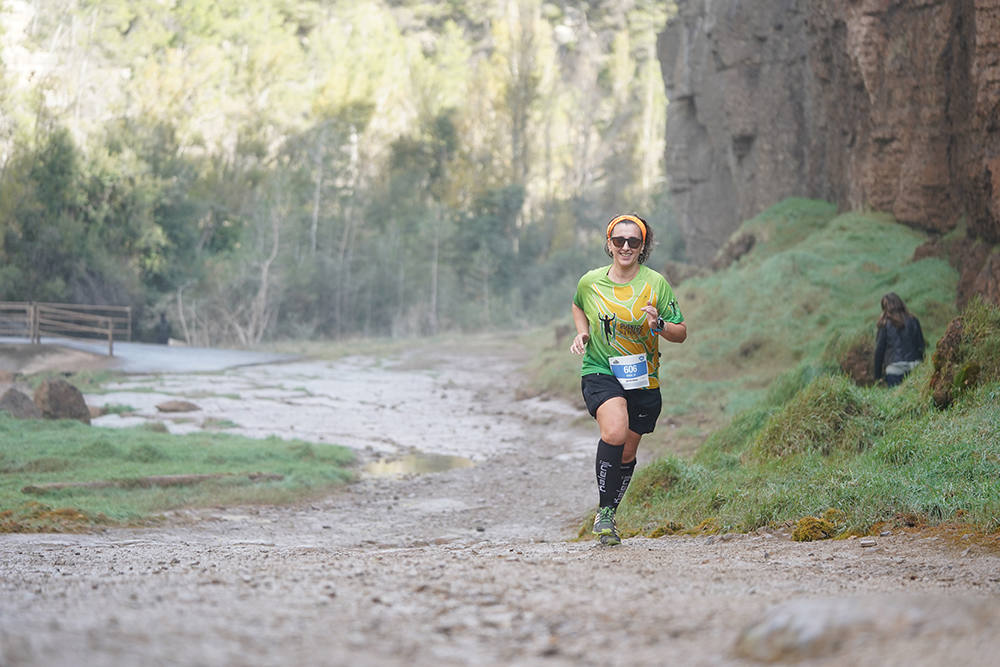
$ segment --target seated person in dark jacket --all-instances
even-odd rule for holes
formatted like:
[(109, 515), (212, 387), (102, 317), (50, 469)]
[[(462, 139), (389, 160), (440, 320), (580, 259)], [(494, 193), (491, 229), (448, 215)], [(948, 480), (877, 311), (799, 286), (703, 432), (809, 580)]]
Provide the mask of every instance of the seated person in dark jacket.
[(881, 301), (882, 313), (879, 319), (874, 361), (874, 378), (879, 379), (884, 375), (887, 386), (895, 386), (901, 383), (904, 376), (924, 358), (925, 343), (919, 320), (909, 312), (898, 294), (891, 292), (884, 295)]

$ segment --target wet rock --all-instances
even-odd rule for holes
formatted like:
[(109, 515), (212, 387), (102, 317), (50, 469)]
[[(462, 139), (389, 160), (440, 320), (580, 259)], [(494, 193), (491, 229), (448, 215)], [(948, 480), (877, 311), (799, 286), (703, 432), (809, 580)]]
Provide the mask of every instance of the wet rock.
[(42, 418), (42, 413), (30, 397), (18, 390), (11, 388), (6, 391), (0, 399), (0, 411), (5, 411), (15, 418), (22, 419), (38, 419)]
[(156, 405), (157, 411), (168, 413), (173, 413), (197, 411), (201, 410), (200, 406), (190, 402), (181, 400), (170, 400)]
[(953, 638), (978, 631), (996, 622), (998, 613), (985, 601), (961, 599), (899, 596), (887, 597), (795, 600), (780, 604), (764, 614), (763, 620), (742, 631), (736, 642), (735, 651), (742, 657), (765, 662), (787, 661), (826, 658), (864, 643), (887, 642), (900, 638), (914, 639), (920, 637), (946, 636)]
[(65, 380), (61, 379), (43, 381), (34, 392), (33, 400), (45, 419), (74, 419), (90, 425), (90, 413), (82, 394), (77, 388)]

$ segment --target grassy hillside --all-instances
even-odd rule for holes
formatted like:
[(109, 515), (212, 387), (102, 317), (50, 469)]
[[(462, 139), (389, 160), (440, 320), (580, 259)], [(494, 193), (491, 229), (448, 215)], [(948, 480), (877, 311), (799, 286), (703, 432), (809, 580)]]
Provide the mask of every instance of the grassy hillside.
[(987, 534), (1000, 531), (1000, 382), (1000, 310), (976, 302), (964, 314), (966, 334), (961, 346), (968, 368), (976, 368), (977, 381), (955, 380), (958, 397), (947, 410), (933, 406), (929, 381), (938, 359), (922, 364), (896, 389), (856, 386), (844, 375), (823, 369), (810, 381), (799, 371), (784, 376), (762, 400), (712, 435), (692, 459), (670, 456), (657, 460), (638, 474), (620, 514), (626, 533), (661, 533), (691, 530), (743, 530), (790, 521), (799, 522), (799, 539), (870, 532), (884, 524), (921, 525), (955, 521)]
[[(789, 198), (745, 223), (733, 236), (751, 234), (756, 240), (752, 250), (726, 269), (702, 278), (689, 279), (675, 289), (690, 332), (683, 345), (661, 344), (664, 409), (656, 432), (643, 440), (645, 454), (692, 453), (712, 433), (766, 396), (776, 378), (791, 370), (806, 379), (836, 366), (838, 350), (860, 336), (874, 340), (881, 296), (895, 290), (920, 319), (929, 344), (933, 344), (956, 313), (953, 304), (958, 274), (943, 260), (931, 258), (912, 263), (913, 252), (927, 237), (882, 215), (853, 213), (838, 215), (834, 206), (820, 201)], [(567, 353), (569, 342), (559, 338), (555, 345), (541, 353), (535, 367), (540, 387), (579, 402), (579, 359)], [(569, 295), (565, 322), (569, 322)]]
[(953, 304), (957, 273), (939, 258), (910, 262), (914, 251), (927, 237), (884, 216), (854, 213), (839, 215), (825, 202), (789, 199), (744, 224), (736, 235), (752, 234), (757, 241), (750, 252), (729, 268), (702, 279), (690, 281), (679, 286), (679, 298), (689, 324), (689, 341), (681, 346), (668, 346), (663, 356), (666, 374), (680, 383), (672, 394), (669, 400), (676, 414), (695, 414), (715, 425), (714, 411), (731, 417), (760, 400), (778, 375), (801, 364), (806, 373), (835, 362), (830, 353), (843, 341), (873, 335), (883, 293), (895, 290), (921, 320), (929, 340), (937, 339), (954, 314)]
[[(968, 331), (979, 332), (962, 345), (979, 380), (945, 411), (934, 407), (929, 386), (934, 346), (954, 316), (955, 271), (941, 259), (912, 260), (914, 251), (927, 237), (882, 215), (857, 213), (839, 215), (831, 205), (817, 201), (788, 199), (744, 224), (734, 236), (753, 235), (753, 249), (723, 271), (682, 283), (676, 290), (689, 327), (688, 342), (663, 349), (664, 407), (656, 432), (644, 440), (640, 470), (618, 515), (625, 534), (710, 530), (745, 530), (807, 518), (801, 538), (866, 532), (886, 522), (911, 524), (956, 521), (986, 532), (1000, 530), (1000, 493), (995, 482), (1000, 472), (1000, 371), (1000, 314), (979, 303), (966, 315)], [(840, 371), (839, 358), (852, 342), (873, 340), (881, 295), (896, 291), (923, 323), (929, 358), (898, 388), (858, 387)], [(541, 376), (551, 389), (576, 387), (575, 361), (552, 351), (543, 357)]]

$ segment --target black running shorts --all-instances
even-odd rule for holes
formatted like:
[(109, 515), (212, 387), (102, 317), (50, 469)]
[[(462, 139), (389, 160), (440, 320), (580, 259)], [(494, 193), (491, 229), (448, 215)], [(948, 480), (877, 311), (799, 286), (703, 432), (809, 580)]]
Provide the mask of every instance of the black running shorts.
[(598, 373), (584, 375), (581, 379), (581, 386), (583, 397), (589, 412), (595, 419), (598, 408), (607, 400), (614, 397), (622, 397), (626, 399), (630, 430), (639, 434), (652, 433), (661, 410), (662, 401), (659, 389), (639, 389), (625, 390), (614, 376)]

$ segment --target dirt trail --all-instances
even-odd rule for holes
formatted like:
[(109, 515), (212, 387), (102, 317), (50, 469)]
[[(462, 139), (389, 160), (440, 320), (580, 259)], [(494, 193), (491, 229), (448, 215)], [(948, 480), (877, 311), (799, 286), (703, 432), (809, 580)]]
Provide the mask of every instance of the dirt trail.
[[(798, 544), (779, 533), (651, 539), (633, 537), (614, 549), (572, 539), (594, 501), (592, 449), (596, 433), (576, 409), (551, 401), (516, 401), (516, 356), (494, 349), (411, 351), (405, 359), (376, 364), (359, 358), (333, 364), (278, 364), (209, 375), (131, 379), (113, 399), (139, 408), (144, 419), (165, 419), (138, 402), (152, 384), (172, 399), (187, 392), (204, 410), (196, 419), (228, 419), (247, 432), (287, 429), (286, 409), (301, 417), (284, 436), (317, 435), (325, 418), (331, 441), (343, 437), (367, 461), (421, 451), (469, 457), (475, 465), (437, 473), (365, 478), (322, 502), (291, 508), (260, 507), (175, 513), (157, 528), (84, 535), (0, 535), (0, 665), (751, 665), (778, 659), (805, 664), (991, 664), (1000, 646), (1000, 558), (972, 547), (962, 550), (929, 538), (900, 534), (880, 537), (875, 547), (861, 547), (858, 540)], [(365, 377), (362, 391), (343, 391), (343, 374)], [(197, 420), (170, 422), (171, 430), (197, 427)], [(247, 415), (263, 410), (268, 418), (252, 421)]]

